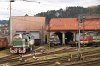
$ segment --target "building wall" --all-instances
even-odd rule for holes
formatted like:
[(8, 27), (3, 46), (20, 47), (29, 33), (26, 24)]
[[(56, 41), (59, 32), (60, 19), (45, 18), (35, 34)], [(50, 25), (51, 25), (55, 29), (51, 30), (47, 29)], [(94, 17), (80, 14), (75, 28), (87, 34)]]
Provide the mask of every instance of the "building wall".
[(17, 31), (24, 31), (28, 32), (33, 31), (40, 31), (40, 34), (42, 30), (43, 32), (45, 25), (45, 17), (40, 17), (26, 16), (14, 16), (11, 18), (11, 22), (12, 34), (12, 38), (16, 32)]

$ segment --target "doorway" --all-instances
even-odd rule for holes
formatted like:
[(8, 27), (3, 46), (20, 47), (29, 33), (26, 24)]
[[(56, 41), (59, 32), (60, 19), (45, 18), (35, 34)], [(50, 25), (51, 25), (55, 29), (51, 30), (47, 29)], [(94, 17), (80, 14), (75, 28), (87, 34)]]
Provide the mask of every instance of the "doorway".
[(73, 37), (74, 37), (72, 32), (66, 32), (65, 35), (65, 44), (67, 44), (71, 41), (73, 41)]
[(62, 44), (62, 33), (60, 32), (55, 32), (54, 34), (58, 35), (58, 36), (60, 40), (60, 44)]

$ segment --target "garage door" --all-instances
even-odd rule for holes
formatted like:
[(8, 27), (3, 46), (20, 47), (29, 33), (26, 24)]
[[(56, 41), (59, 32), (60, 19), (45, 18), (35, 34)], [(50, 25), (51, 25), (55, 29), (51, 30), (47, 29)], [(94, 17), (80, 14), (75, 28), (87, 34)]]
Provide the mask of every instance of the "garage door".
[(33, 39), (40, 39), (39, 32), (40, 31), (33, 31), (29, 33), (35, 38)]

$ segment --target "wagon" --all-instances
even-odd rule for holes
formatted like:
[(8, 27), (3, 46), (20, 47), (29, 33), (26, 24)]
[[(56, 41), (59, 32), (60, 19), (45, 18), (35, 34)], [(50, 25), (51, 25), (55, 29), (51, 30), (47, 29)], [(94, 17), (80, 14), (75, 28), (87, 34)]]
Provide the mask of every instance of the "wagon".
[(8, 41), (6, 37), (0, 37), (0, 48), (7, 48), (8, 46)]

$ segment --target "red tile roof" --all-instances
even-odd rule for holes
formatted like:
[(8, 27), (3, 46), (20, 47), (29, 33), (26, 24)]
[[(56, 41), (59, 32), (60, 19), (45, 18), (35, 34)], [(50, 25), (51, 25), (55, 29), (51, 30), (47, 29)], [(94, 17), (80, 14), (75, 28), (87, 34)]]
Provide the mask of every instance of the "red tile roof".
[[(78, 22), (77, 18), (54, 18), (50, 20), (50, 30), (78, 30)], [(87, 19), (89, 20), (85, 20), (84, 23), (81, 23), (81, 30), (100, 30), (100, 19)]]

